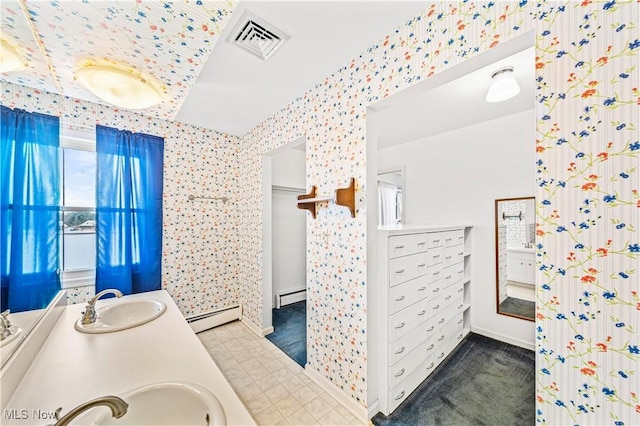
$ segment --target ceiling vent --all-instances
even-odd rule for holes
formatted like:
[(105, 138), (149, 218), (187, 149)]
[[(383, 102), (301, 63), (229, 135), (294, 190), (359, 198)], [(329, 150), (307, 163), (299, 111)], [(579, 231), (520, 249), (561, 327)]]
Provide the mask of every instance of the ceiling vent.
[(288, 35), (250, 12), (247, 9), (233, 28), (226, 40), (227, 42), (240, 47), (266, 61), (289, 39)]

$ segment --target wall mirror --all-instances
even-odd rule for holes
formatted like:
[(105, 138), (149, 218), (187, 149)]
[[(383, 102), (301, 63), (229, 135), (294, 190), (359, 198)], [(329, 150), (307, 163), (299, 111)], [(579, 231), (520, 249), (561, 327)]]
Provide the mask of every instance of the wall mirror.
[(535, 198), (531, 197), (495, 199), (495, 228), (497, 313), (513, 317), (534, 321), (535, 313)]

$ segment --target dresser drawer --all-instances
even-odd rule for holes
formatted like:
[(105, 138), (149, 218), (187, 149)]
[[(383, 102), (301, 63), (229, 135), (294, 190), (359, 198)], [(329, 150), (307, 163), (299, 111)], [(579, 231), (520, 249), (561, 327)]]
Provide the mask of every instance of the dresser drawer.
[(434, 248), (431, 248), (426, 252), (427, 256), (427, 265), (430, 266), (442, 263), (444, 259), (443, 260), (444, 256), (443, 254), (444, 252), (442, 247), (438, 247)]
[[(433, 339), (437, 332), (437, 328), (435, 325), (435, 317), (431, 317), (410, 333), (389, 344), (388, 361), (388, 365), (393, 365), (426, 341)], [(431, 343), (426, 345), (427, 349), (425, 350), (428, 352), (433, 351), (433, 344)]]
[(421, 253), (397, 258), (389, 260), (389, 283), (391, 287), (410, 280), (427, 273), (427, 263), (428, 265), (427, 253)]
[(426, 366), (430, 363), (433, 363), (435, 368), (435, 364), (431, 359), (423, 360), (413, 373), (408, 376), (401, 382), (397, 385), (389, 390), (387, 403), (390, 412), (396, 409), (415, 389), (428, 375)]
[(452, 231), (447, 231), (443, 232), (443, 246), (446, 247), (461, 245), (464, 243), (464, 230), (456, 230)]
[(428, 275), (424, 275), (390, 288), (389, 293), (389, 313), (393, 314), (411, 305), (424, 298), (428, 295), (427, 290), (429, 286)]
[(464, 277), (464, 263), (458, 263), (447, 267), (443, 269), (444, 286), (447, 287), (453, 284), (461, 281)]
[(430, 355), (436, 351), (436, 346), (434, 342), (432, 342), (433, 338), (431, 338), (424, 341), (400, 360), (388, 368), (388, 379), (387, 383), (390, 388), (394, 388), (410, 375), (423, 363), (425, 359), (430, 357)]
[(389, 258), (393, 258), (405, 256), (426, 251), (428, 247), (428, 241), (427, 234), (413, 234), (394, 236), (389, 238)]
[(444, 253), (443, 266), (445, 267), (462, 262), (463, 262), (464, 258), (464, 250), (463, 246), (459, 245), (458, 246), (446, 247), (443, 252)]

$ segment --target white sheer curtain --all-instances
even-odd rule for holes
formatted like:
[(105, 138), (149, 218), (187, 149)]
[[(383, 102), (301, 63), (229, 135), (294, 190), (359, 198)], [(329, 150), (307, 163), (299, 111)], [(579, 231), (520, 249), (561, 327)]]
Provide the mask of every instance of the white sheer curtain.
[(378, 201), (379, 207), (378, 226), (393, 225), (398, 224), (398, 195), (399, 189), (395, 186), (386, 182), (378, 181), (378, 190), (379, 194)]

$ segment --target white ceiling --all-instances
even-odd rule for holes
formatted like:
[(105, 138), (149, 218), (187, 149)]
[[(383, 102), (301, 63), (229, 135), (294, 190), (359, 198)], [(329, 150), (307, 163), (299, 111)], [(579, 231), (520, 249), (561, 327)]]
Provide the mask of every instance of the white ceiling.
[[(235, 135), (241, 136), (346, 64), (408, 20), (418, 15), (426, 7), (422, 1), (288, 1), (283, 2), (257, 1), (253, 2), (240, 2), (231, 20), (209, 58), (177, 116), (178, 121), (214, 129)], [(246, 9), (289, 35), (290, 39), (277, 51), (266, 62), (237, 47), (232, 46), (225, 40), (229, 32)]]
[[(371, 107), (376, 112), (378, 145), (379, 149), (427, 137), (484, 122), (534, 108), (535, 104), (535, 56), (534, 47), (529, 47), (514, 54), (511, 53), (534, 41), (523, 38), (504, 49), (504, 57), (497, 47), (490, 57), (478, 57), (466, 61), (453, 71), (447, 70), (437, 77), (439, 81), (424, 81), (413, 86), (397, 95), (393, 95)], [(497, 103), (487, 103), (485, 97), (494, 71), (508, 65), (514, 67), (514, 76), (522, 89), (516, 97)], [(495, 58), (502, 55), (501, 59)]]

